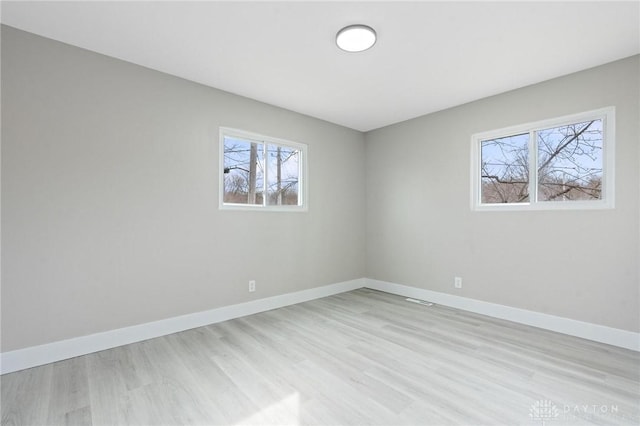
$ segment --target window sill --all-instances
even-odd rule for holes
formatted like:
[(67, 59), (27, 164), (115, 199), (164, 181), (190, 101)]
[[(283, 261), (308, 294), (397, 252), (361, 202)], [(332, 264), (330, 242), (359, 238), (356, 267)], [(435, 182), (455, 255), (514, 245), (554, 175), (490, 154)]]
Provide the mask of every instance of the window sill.
[(614, 209), (616, 205), (611, 201), (606, 201), (592, 201), (582, 202), (578, 201), (570, 202), (552, 202), (522, 203), (511, 203), (481, 204), (472, 206), (472, 211), (488, 211), (493, 212), (512, 211), (536, 211), (585, 210), (607, 210)]
[(308, 211), (307, 206), (270, 206), (254, 205), (232, 204), (223, 204), (219, 206), (219, 210), (234, 211), (249, 211), (272, 212), (288, 212), (303, 213)]

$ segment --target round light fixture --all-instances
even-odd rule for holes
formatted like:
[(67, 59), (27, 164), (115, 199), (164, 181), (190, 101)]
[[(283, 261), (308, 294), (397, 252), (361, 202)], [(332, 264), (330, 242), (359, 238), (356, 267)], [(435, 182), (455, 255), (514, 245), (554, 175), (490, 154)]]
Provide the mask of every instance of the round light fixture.
[(371, 27), (364, 25), (350, 25), (340, 30), (336, 36), (336, 42), (339, 48), (348, 52), (359, 52), (364, 51), (370, 48), (375, 44), (377, 36), (375, 31)]

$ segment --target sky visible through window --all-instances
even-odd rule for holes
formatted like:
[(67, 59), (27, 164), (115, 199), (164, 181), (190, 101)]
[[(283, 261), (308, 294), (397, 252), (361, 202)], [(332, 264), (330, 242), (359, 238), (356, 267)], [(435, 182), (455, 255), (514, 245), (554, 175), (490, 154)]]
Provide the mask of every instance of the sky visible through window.
[(300, 150), (291, 147), (225, 135), (224, 140), (224, 202), (235, 204), (264, 205), (299, 205)]
[[(562, 201), (602, 199), (603, 161), (603, 119), (597, 119), (577, 123), (538, 130), (533, 132), (535, 139), (534, 147), (537, 160), (537, 200), (542, 201)], [(482, 203), (521, 203), (530, 201), (529, 182), (532, 177), (529, 162), (529, 140), (531, 136), (529, 132), (488, 140), (482, 140), (481, 145), (481, 187)]]

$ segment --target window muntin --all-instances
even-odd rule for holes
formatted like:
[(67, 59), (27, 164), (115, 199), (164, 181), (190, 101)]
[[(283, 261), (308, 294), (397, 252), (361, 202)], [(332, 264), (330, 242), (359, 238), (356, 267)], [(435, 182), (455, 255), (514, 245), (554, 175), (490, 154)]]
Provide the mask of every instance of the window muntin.
[(473, 135), (472, 140), (472, 210), (564, 209), (612, 208), (614, 204), (613, 170), (614, 162), (614, 107), (599, 110)]
[(220, 208), (285, 210), (305, 210), (305, 201), (306, 145), (228, 128), (221, 128), (220, 143), (220, 152), (222, 176), (220, 191)]

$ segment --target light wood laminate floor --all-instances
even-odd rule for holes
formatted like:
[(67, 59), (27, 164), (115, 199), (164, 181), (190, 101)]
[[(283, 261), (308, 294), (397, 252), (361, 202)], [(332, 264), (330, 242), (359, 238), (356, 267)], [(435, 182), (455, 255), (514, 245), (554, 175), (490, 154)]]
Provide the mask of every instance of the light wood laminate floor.
[(438, 425), (461, 424), (601, 425), (640, 424), (640, 353), (436, 305), (429, 307), (405, 302), (404, 298), (363, 288), (355, 291), (166, 336), (1, 376), (2, 425), (181, 425), (185, 424), (360, 425)]

